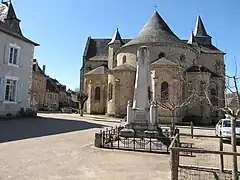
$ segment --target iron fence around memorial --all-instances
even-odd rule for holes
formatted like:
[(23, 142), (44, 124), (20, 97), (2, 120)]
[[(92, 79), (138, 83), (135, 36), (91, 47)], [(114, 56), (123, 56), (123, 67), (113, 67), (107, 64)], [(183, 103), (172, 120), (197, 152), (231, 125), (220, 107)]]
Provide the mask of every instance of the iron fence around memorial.
[(110, 128), (100, 131), (101, 139), (102, 137), (102, 148), (115, 149), (125, 150), (136, 151), (140, 151), (156, 153), (169, 153), (169, 149), (170, 143), (166, 142), (171, 142), (169, 133), (164, 133), (164, 136), (158, 137), (160, 138), (152, 137), (145, 137), (144, 133), (134, 132), (134, 136), (132, 137), (122, 137), (120, 134), (121, 128), (119, 127)]

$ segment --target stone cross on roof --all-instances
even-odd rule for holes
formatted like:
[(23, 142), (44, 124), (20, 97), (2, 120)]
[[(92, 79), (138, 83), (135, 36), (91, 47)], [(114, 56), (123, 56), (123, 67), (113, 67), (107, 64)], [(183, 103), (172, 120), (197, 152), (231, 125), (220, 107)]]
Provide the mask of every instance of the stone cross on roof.
[(155, 10), (156, 11), (158, 6), (156, 4), (153, 6)]

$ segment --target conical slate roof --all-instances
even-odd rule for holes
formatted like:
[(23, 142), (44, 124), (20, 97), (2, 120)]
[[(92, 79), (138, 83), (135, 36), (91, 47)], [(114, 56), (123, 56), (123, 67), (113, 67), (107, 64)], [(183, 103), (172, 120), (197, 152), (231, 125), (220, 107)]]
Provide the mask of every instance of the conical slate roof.
[(125, 44), (124, 43), (119, 32), (118, 27), (111, 41), (108, 43), (109, 45), (112, 44), (117, 41), (120, 41), (121, 44)]
[(162, 18), (156, 10), (151, 17), (144, 26), (136, 38), (135, 38), (123, 46), (127, 46), (137, 44), (145, 44), (157, 42), (180, 42), (180, 40), (172, 31), (166, 23)]
[(194, 32), (194, 36), (199, 37), (205, 36), (209, 36), (207, 33), (202, 20), (200, 16), (199, 17), (198, 15), (197, 20)]
[(192, 31), (189, 39), (187, 43), (189, 44), (193, 44), (197, 42), (196, 41), (193, 33)]

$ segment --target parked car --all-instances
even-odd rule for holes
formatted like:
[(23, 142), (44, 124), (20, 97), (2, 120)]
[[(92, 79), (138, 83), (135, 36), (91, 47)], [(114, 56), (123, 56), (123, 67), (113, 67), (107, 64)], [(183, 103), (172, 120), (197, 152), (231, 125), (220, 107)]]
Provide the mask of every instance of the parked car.
[[(215, 131), (216, 135), (217, 136), (222, 137), (226, 139), (230, 139), (231, 138), (232, 130), (231, 123), (231, 119), (221, 119), (216, 125)], [(236, 120), (236, 137), (239, 141), (240, 139), (240, 120)]]

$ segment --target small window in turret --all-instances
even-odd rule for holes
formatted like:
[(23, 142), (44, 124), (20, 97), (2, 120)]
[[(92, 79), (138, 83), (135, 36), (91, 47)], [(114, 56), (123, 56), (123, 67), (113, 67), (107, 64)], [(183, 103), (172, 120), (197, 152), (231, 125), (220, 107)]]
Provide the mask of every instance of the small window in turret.
[(165, 53), (164, 52), (160, 52), (159, 57), (160, 60), (162, 58), (165, 57)]
[(126, 56), (124, 55), (122, 59), (122, 64), (125, 64), (126, 62)]

